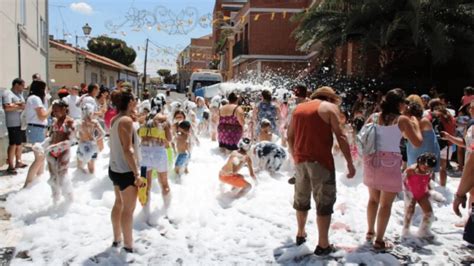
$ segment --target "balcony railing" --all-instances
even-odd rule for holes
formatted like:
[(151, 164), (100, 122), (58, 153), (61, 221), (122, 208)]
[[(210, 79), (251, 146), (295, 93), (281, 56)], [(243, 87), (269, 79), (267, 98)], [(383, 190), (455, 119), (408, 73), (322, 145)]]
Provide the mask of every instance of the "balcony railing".
[(240, 41), (239, 41), (235, 43), (233, 47), (233, 58), (235, 58), (240, 55), (246, 55), (249, 53), (248, 50), (248, 42)]

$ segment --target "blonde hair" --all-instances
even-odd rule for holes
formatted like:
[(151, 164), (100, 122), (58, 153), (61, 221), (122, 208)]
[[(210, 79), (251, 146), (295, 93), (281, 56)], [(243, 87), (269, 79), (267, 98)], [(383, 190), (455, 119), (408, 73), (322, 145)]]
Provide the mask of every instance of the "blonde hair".
[(413, 94), (409, 95), (406, 99), (410, 102), (414, 102), (418, 104), (424, 109), (424, 106), (422, 98), (418, 95), (416, 94)]

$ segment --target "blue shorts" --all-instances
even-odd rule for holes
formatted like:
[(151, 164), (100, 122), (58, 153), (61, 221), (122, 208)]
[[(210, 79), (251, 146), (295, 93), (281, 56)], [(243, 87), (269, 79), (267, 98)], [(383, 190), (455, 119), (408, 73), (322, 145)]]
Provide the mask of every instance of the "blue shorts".
[(31, 144), (40, 143), (44, 141), (46, 136), (46, 128), (35, 126), (28, 125), (27, 128), (26, 132), (27, 142)]
[(186, 153), (182, 153), (178, 154), (178, 155), (176, 159), (175, 166), (176, 167), (186, 167), (188, 163), (190, 156), (190, 154)]

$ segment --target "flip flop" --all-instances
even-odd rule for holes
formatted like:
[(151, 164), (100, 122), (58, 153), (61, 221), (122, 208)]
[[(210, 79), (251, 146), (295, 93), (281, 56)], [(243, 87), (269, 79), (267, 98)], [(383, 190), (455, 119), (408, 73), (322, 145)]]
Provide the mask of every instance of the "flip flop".
[(15, 170), (16, 169), (11, 168), (8, 168), (6, 171), (6, 173), (10, 175), (15, 175), (19, 173)]
[(20, 169), (25, 168), (29, 165), (19, 162), (17, 162), (15, 168), (15, 169), (19, 169), (20, 167)]

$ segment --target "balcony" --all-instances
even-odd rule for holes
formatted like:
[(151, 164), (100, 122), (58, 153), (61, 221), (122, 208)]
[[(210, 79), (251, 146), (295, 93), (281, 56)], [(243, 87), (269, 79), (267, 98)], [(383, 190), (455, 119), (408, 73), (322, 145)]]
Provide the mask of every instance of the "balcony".
[(241, 55), (247, 55), (248, 53), (248, 42), (240, 41), (239, 41), (235, 43), (233, 47), (233, 58), (235, 58)]

